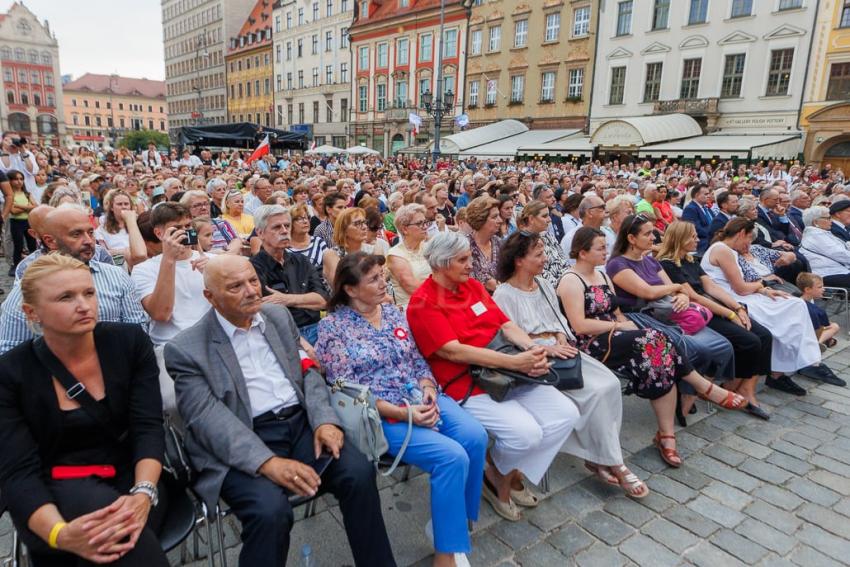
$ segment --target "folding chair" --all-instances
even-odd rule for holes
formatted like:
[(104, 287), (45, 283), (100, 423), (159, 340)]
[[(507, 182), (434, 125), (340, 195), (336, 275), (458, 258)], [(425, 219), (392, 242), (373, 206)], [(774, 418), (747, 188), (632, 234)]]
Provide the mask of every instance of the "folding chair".
[[(828, 287), (824, 286), (824, 293), (825, 311), (831, 301), (838, 301), (839, 306), (843, 306), (844, 320), (844, 330), (850, 330), (850, 309), (848, 305), (848, 300), (850, 300), (848, 289), (840, 287)], [(838, 310), (833, 313), (838, 315), (842, 310)]]

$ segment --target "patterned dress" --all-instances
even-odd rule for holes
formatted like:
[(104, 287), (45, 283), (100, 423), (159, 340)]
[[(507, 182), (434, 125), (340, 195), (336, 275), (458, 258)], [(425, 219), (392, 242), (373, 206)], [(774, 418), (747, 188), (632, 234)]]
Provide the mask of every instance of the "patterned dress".
[(471, 276), (485, 286), (490, 279), (496, 279), (498, 260), (502, 244), (502, 240), (495, 234), (491, 239), (491, 253), (489, 258), (478, 245), (471, 233), (469, 237), (472, 260), (472, 269)]
[[(610, 353), (604, 363), (609, 368), (629, 378), (636, 395), (642, 398), (657, 399), (666, 394), (682, 376), (688, 374), (692, 369), (688, 361), (679, 355), (672, 341), (662, 332), (650, 328), (635, 330), (619, 330), (611, 335)], [(587, 286), (582, 277), (574, 272), (569, 273), (580, 279), (584, 287), (585, 312), (587, 317), (605, 321), (615, 321), (615, 295), (608, 284)], [(577, 335), (577, 347), (584, 352), (601, 361), (605, 358), (609, 350), (609, 332), (598, 335)]]

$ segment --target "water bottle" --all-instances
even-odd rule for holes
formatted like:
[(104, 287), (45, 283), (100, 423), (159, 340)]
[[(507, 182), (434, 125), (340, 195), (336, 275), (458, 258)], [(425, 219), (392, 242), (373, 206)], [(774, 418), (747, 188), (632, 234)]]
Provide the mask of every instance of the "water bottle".
[[(423, 405), (423, 393), (416, 384), (412, 382), (408, 382), (405, 386), (406, 398), (411, 405)], [(439, 417), (434, 427), (442, 427), (442, 421)]]
[(316, 567), (317, 564), (313, 555), (311, 546), (309, 544), (305, 544), (302, 548), (301, 555), (301, 567)]

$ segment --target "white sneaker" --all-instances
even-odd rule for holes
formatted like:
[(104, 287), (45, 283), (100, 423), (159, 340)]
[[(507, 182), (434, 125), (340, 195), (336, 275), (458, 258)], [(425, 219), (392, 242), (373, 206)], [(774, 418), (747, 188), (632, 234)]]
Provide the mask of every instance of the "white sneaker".
[(454, 558), (456, 567), (472, 567), (465, 553), (455, 553)]

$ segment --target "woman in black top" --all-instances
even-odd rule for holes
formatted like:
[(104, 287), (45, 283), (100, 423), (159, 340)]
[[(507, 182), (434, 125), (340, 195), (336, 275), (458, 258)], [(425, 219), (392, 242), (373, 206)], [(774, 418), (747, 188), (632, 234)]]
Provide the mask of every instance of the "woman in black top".
[(744, 396), (750, 404), (745, 408), (749, 413), (767, 420), (769, 415), (758, 405), (755, 394), (758, 375), (766, 375), (771, 371), (772, 335), (766, 328), (748, 317), (746, 309), (724, 290), (706, 275), (699, 263), (691, 255), (696, 251), (698, 240), (694, 224), (677, 220), (667, 227), (657, 258), (668, 276), (672, 281), (683, 285), (683, 292), (687, 294), (691, 302), (701, 304), (712, 312), (713, 316), (708, 326), (729, 340), (734, 350), (735, 368), (735, 378), (723, 387)]
[(158, 502), (164, 443), (158, 370), (150, 340), (139, 325), (97, 322), (97, 298), (89, 267), (71, 257), (51, 254), (32, 262), (21, 282), (24, 312), (30, 322), (43, 328), (43, 337), (25, 342), (0, 358), (0, 482), (0, 493), (36, 567), (73, 566), (107, 563), (124, 566), (166, 567), (168, 563), (155, 534), (163, 519), (165, 505)]

